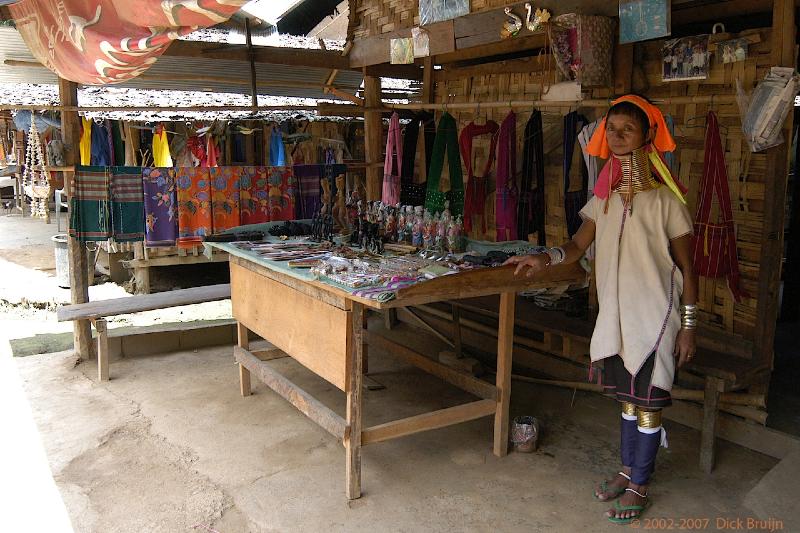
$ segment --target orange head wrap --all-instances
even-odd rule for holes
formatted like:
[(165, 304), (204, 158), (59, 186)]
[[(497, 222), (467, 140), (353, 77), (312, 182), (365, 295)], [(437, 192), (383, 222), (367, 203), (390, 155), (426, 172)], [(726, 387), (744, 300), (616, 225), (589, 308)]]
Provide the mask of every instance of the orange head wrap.
[[(639, 96), (633, 95), (626, 95), (612, 101), (612, 106), (622, 102), (629, 102), (642, 109), (649, 119), (649, 128), (655, 132), (652, 143), (659, 153), (675, 151), (676, 145), (666, 125), (664, 117), (660, 110), (655, 106)], [(605, 116), (596, 129), (586, 149), (588, 154), (605, 159), (609, 158), (611, 154), (606, 137), (606, 118)]]

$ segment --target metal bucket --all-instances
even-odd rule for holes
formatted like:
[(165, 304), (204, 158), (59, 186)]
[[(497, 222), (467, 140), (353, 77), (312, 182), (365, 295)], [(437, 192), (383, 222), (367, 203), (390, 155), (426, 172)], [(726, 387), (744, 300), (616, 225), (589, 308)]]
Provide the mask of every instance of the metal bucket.
[(70, 272), (68, 254), (68, 235), (64, 234), (59, 234), (51, 237), (55, 247), (54, 251), (55, 255), (56, 277), (58, 286), (62, 288), (70, 288)]

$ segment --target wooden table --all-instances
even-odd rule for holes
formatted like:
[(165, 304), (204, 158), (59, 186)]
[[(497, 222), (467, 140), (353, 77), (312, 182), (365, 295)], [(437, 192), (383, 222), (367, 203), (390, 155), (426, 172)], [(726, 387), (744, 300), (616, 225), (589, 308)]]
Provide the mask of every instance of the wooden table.
[[(514, 277), (513, 266), (481, 269), (440, 277), (399, 290), (395, 300), (380, 302), (357, 297), (345, 290), (318, 280), (294, 276), (230, 245), (214, 245), (230, 253), (231, 294), (233, 314), (238, 323), (238, 345), (233, 352), (239, 365), (241, 392), (244, 397), (251, 393), (251, 373), (343, 443), (346, 451), (346, 495), (350, 500), (361, 496), (361, 447), (427, 430), (439, 428), (494, 414), (494, 455), (507, 455), (515, 292), (584, 280), (587, 274), (576, 264), (552, 267), (531, 278)], [(384, 336), (369, 333), (366, 328), (366, 309), (382, 310), (500, 293), (496, 381), (494, 385), (450, 368)], [(382, 349), (480, 398), (476, 401), (366, 428), (362, 427), (362, 384), (367, 344)], [(286, 354), (346, 393), (346, 416), (342, 417), (272, 368), (266, 361)], [(267, 355), (250, 352), (248, 330), (255, 332), (278, 349)], [(325, 331), (316, 336), (313, 331)]]

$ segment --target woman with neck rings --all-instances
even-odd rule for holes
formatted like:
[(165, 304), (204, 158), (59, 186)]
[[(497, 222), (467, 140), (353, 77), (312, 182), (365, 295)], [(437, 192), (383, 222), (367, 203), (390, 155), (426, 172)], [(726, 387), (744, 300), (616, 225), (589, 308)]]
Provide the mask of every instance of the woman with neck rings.
[(660, 111), (645, 99), (635, 95), (627, 95), (615, 100), (587, 146), (588, 153), (608, 160), (598, 178), (593, 197), (580, 212), (583, 222), (571, 240), (560, 247), (547, 249), (546, 253), (511, 257), (507, 263), (518, 265), (514, 274), (530, 276), (551, 265), (578, 262), (592, 242), (596, 242), (595, 264), (599, 309), (590, 347), (591, 362), (589, 378), (600, 384), (605, 392), (621, 403), (620, 429), (621, 471), (595, 486), (594, 497), (604, 502), (618, 499), (605, 515), (612, 522), (626, 524), (638, 519), (649, 504), (648, 490), (659, 446), (667, 446), (666, 433), (661, 425), (661, 410), (671, 404), (670, 392), (676, 369), (692, 359), (696, 351), (696, 340), (698, 280), (692, 265), (692, 220), (686, 207), (686, 188), (673, 177), (661, 154), (676, 148)]

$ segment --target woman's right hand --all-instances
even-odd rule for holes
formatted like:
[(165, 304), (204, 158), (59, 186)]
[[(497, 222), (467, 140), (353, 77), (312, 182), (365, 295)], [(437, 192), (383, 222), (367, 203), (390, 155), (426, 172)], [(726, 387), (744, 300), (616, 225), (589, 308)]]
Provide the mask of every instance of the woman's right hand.
[(514, 273), (515, 276), (520, 274), (523, 270), (527, 268), (526, 277), (530, 277), (542, 270), (549, 265), (550, 257), (546, 254), (536, 254), (532, 255), (511, 256), (503, 265), (516, 264), (517, 266)]

